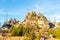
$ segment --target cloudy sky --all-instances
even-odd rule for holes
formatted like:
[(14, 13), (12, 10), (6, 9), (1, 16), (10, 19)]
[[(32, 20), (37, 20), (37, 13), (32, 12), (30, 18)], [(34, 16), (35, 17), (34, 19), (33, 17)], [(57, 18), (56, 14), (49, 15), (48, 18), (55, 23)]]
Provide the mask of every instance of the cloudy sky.
[(60, 0), (0, 0), (0, 22), (3, 23), (6, 19), (6, 12), (7, 14), (8, 21), (10, 18), (16, 18), (18, 20), (22, 21), (25, 17), (26, 13), (34, 10), (35, 11), (38, 13), (40, 12), (41, 13), (48, 18), (49, 21), (53, 21), (55, 18), (56, 21), (60, 21)]

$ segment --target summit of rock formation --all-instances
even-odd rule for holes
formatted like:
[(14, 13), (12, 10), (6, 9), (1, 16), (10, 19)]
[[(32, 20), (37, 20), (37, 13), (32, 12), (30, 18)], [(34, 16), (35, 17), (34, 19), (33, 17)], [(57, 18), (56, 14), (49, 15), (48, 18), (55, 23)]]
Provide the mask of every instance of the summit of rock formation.
[(22, 25), (31, 27), (35, 27), (36, 26), (37, 27), (38, 26), (42, 28), (45, 27), (46, 28), (47, 27), (48, 29), (49, 25), (49, 22), (45, 16), (40, 13), (36, 13), (35, 11), (31, 11), (33, 12), (29, 12), (26, 16), (25, 19), (22, 23)]

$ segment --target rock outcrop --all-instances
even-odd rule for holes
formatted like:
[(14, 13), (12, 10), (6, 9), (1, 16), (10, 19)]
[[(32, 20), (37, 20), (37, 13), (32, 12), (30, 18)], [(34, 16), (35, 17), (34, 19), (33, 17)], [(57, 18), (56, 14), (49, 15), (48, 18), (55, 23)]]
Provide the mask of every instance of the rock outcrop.
[(30, 27), (35, 27), (39, 26), (41, 28), (45, 28), (43, 27), (48, 28), (49, 28), (49, 22), (46, 17), (41, 14), (42, 13), (37, 14), (37, 13), (33, 11), (27, 14), (25, 19), (22, 23), (22, 25)]

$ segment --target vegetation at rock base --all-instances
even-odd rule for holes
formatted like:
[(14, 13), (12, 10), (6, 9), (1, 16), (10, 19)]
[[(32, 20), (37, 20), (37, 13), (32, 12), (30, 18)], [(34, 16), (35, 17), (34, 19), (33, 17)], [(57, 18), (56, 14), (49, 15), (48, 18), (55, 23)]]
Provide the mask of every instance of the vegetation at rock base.
[[(17, 26), (19, 27), (12, 27), (11, 32), (11, 36), (25, 36), (26, 37), (25, 40), (29, 40), (27, 39), (34, 40), (40, 40), (41, 36), (42, 38), (41, 32), (39, 32), (36, 34), (35, 35), (34, 30), (28, 27), (24, 27), (21, 25)], [(47, 32), (48, 37), (51, 33), (55, 39), (56, 38), (60, 39), (60, 29), (55, 29), (57, 30), (53, 29), (47, 29), (49, 30), (45, 30), (42, 32)]]
[(55, 29), (57, 30), (50, 30), (53, 32), (50, 32), (54, 35), (52, 36), (55, 36), (55, 38), (59, 38), (60, 40), (60, 29)]
[(26, 36), (27, 38), (30, 37), (28, 38), (32, 40), (36, 39), (40, 39), (41, 37), (41, 35), (39, 31), (37, 34), (35, 34), (33, 29), (28, 27), (24, 27), (21, 25), (17, 26), (19, 27), (11, 27), (10, 31), (11, 29), (11, 36)]
[(11, 27), (11, 35), (14, 36), (22, 36), (26, 33), (25, 32), (26, 29), (22, 27), (24, 26), (20, 25), (17, 27)]

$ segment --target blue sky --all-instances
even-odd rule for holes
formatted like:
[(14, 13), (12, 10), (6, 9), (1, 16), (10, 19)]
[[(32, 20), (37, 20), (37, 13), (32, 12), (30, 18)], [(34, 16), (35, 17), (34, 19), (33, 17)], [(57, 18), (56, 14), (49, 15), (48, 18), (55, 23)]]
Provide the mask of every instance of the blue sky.
[(22, 21), (25, 17), (27, 12), (30, 12), (34, 10), (35, 11), (38, 13), (40, 12), (41, 13), (49, 19), (47, 20), (53, 21), (55, 17), (56, 22), (57, 21), (60, 21), (60, 0), (0, 0), (0, 22), (3, 23), (5, 21), (6, 15), (5, 16), (7, 10), (8, 20), (11, 18), (16, 18), (18, 20)]

